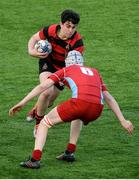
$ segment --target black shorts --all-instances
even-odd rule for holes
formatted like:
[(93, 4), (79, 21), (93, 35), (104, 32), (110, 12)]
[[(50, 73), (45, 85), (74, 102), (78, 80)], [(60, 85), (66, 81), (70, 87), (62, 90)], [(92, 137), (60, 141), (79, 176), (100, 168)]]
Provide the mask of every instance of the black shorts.
[[(43, 72), (48, 72), (46, 71), (53, 73), (57, 71), (53, 65), (53, 64), (50, 60), (46, 58), (47, 59), (40, 59), (39, 62), (39, 74), (41, 74)], [(59, 90), (63, 90), (64, 88), (64, 86), (62, 86), (58, 83), (59, 84), (55, 84), (55, 85)]]

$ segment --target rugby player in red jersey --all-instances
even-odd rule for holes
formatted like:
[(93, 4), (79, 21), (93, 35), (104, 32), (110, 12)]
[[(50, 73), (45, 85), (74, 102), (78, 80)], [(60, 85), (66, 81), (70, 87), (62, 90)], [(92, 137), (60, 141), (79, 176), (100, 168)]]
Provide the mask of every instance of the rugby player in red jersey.
[(93, 121), (100, 117), (103, 109), (103, 100), (105, 100), (108, 105), (112, 110), (123, 127), (127, 130), (129, 134), (133, 132), (133, 126), (131, 122), (125, 119), (120, 109), (118, 104), (111, 94), (108, 91), (99, 73), (96, 69), (88, 67), (83, 66), (83, 58), (81, 54), (77, 51), (72, 51), (68, 53), (66, 60), (65, 58), (66, 67), (50, 75), (48, 79), (37, 86), (22, 100), (16, 105), (10, 109), (9, 114), (11, 116), (15, 114), (15, 112), (20, 111), (30, 100), (55, 84), (61, 81), (71, 89), (72, 93), (72, 98), (60, 104), (54, 108), (46, 115), (44, 117), (39, 125), (35, 141), (35, 145), (34, 149), (32, 153), (32, 157), (29, 159), (20, 163), (21, 167), (32, 168), (40, 168), (40, 161), (42, 154), (43, 147), (45, 143), (47, 137), (48, 129), (53, 126), (60, 123), (69, 122), (73, 121), (78, 119), (78, 120), (82, 121), (85, 126), (92, 121)]
[[(79, 14), (73, 11), (74, 10), (69, 10), (67, 9), (61, 13), (61, 20), (60, 24), (53, 24), (49, 26), (43, 28), (38, 32), (33, 35), (30, 39), (28, 43), (28, 51), (31, 56), (41, 59), (39, 61), (39, 74), (40, 82), (44, 82), (50, 74), (64, 67), (65, 67), (65, 56), (66, 58), (68, 52), (72, 50), (76, 50), (83, 54), (84, 47), (83, 45), (83, 41), (80, 34), (76, 31), (77, 25), (79, 24), (80, 18)], [(27, 119), (31, 120), (32, 116), (36, 118), (35, 135), (38, 125), (43, 117), (48, 106), (50, 106), (59, 94), (61, 89), (62, 91), (64, 86), (60, 86), (59, 83), (58, 83), (53, 86), (47, 90), (42, 93), (39, 97), (37, 102), (33, 109), (29, 112)], [(70, 138), (69, 142), (67, 146), (67, 150), (69, 149), (75, 150), (77, 141), (80, 133), (80, 130), (82, 126), (82, 122), (77, 120), (71, 123), (71, 129)], [(51, 43), (52, 47), (52, 51), (48, 56), (48, 53), (41, 53), (37, 51), (34, 47), (35, 43), (40, 40), (44, 40), (46, 39)]]

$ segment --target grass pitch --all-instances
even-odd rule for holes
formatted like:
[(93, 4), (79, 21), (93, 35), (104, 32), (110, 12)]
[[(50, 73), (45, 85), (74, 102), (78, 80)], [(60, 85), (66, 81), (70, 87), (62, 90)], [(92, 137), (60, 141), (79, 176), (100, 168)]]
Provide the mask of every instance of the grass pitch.
[[(76, 1), (72, 0), (67, 1), (61, 0), (39, 0), (21, 0), (6, 0), (0, 2), (0, 59), (0, 102), (0, 178), (7, 179), (78, 179), (115, 178), (135, 179), (139, 178), (138, 168), (139, 166), (139, 121), (139, 102), (138, 98), (139, 96), (139, 40), (138, 22), (139, 16), (139, 0), (89, 0), (85, 1), (81, 0)], [(59, 22), (61, 11), (67, 8), (72, 8), (81, 14), (81, 21), (78, 30), (83, 36), (86, 49), (85, 52), (86, 65), (92, 66), (98, 69), (104, 78), (104, 80), (112, 94), (117, 99), (126, 118), (132, 120), (135, 126), (135, 132), (131, 137), (123, 130), (110, 110), (106, 106), (101, 118), (97, 121), (83, 128), (81, 134), (78, 144), (76, 155), (77, 162), (73, 163), (65, 163), (57, 161), (55, 157), (64, 150), (68, 141), (70, 124), (65, 124), (56, 126), (50, 129), (42, 160), (42, 168), (38, 170), (23, 169), (19, 165), (20, 162), (30, 155), (33, 148), (34, 140), (32, 134), (34, 123), (29, 123), (25, 121), (25, 116), (27, 112), (32, 106), (35, 100), (29, 103), (22, 112), (18, 114), (12, 119), (8, 117), (8, 111), (10, 107), (16, 103), (30, 90), (38, 83), (38, 64), (37, 59), (30, 57), (27, 52), (27, 43), (31, 35), (38, 31), (43, 26)], [(66, 91), (55, 101), (55, 105), (71, 95)]]

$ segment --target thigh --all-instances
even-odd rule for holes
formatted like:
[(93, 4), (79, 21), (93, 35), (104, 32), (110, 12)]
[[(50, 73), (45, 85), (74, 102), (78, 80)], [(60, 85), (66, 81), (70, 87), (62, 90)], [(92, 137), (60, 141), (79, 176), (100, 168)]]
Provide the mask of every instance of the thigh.
[(77, 107), (76, 109), (77, 105), (76, 107), (77, 104), (74, 102), (72, 101), (74, 100), (70, 99), (62, 103), (57, 106), (57, 110), (59, 115), (63, 121), (68, 122), (72, 121), (76, 119), (81, 119), (79, 118), (80, 116), (80, 111)]
[(103, 105), (99, 104), (97, 104), (89, 103), (87, 108), (86, 109), (86, 110), (82, 116), (82, 118), (84, 125), (87, 125), (89, 122), (94, 121), (99, 118), (101, 114), (103, 109)]
[(40, 83), (41, 83), (47, 80), (47, 79), (52, 73), (48, 71), (44, 72), (42, 72), (39, 76)]
[[(54, 85), (52, 86), (46, 90), (42, 93), (41, 92), (41, 97), (45, 97), (49, 98), (50, 104), (57, 98), (60, 93), (60, 90)], [(41, 83), (47, 80), (47, 78), (53, 73), (46, 71), (48, 72), (42, 72), (40, 75), (40, 83)]]
[[(39, 76), (40, 83), (45, 81), (45, 80), (54, 72), (50, 70), (52, 69), (47, 69), (47, 71), (42, 71)], [(64, 85), (61, 85), (61, 83), (57, 83), (56, 85), (55, 83), (55, 87), (59, 90), (62, 91), (64, 89)]]
[(64, 102), (59, 105), (58, 104), (57, 110), (59, 114), (59, 115), (63, 121), (67, 122), (72, 121), (76, 119), (78, 119), (82, 120), (84, 124), (88, 124), (89, 122), (97, 119), (100, 115), (102, 111), (103, 107), (102, 105), (92, 104), (92, 103), (77, 99), (69, 99), (69, 100)]
[[(39, 77), (40, 83), (41, 83), (47, 80), (47, 79), (50, 75), (56, 71), (56, 70), (53, 66), (49, 58), (45, 59), (40, 59), (39, 62), (39, 73), (40, 73)], [(63, 86), (58, 85), (60, 84), (55, 84), (55, 85), (51, 87), (45, 91), (41, 94), (42, 98), (44, 96), (48, 98), (49, 98), (50, 104), (56, 99), (60, 92), (60, 90), (63, 90), (64, 89)]]
[(46, 116), (49, 118), (53, 125), (60, 123), (62, 123), (63, 122), (60, 116), (59, 117), (59, 113), (57, 111), (57, 107), (56, 107), (52, 109)]
[(56, 71), (55, 66), (54, 68), (51, 58), (49, 56), (45, 59), (40, 59), (39, 62), (39, 74), (40, 74), (47, 71), (53, 73)]

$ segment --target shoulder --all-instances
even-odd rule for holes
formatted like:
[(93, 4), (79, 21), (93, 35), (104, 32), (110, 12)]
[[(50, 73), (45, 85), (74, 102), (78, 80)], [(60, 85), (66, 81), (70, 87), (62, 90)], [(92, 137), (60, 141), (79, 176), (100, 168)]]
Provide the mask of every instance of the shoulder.
[(51, 36), (55, 36), (57, 30), (59, 26), (58, 24), (53, 24), (49, 26), (48, 29), (48, 34)]
[(76, 31), (71, 38), (72, 39), (76, 39), (77, 40), (82, 39), (82, 38), (79, 32)]
[(52, 31), (56, 30), (59, 25), (57, 24), (53, 24), (48, 27), (49, 31)]
[(56, 36), (56, 32), (59, 25), (57, 24), (51, 24), (53, 25), (45, 26), (43, 29), (43, 33), (45, 36), (45, 37), (49, 39), (50, 36)]

